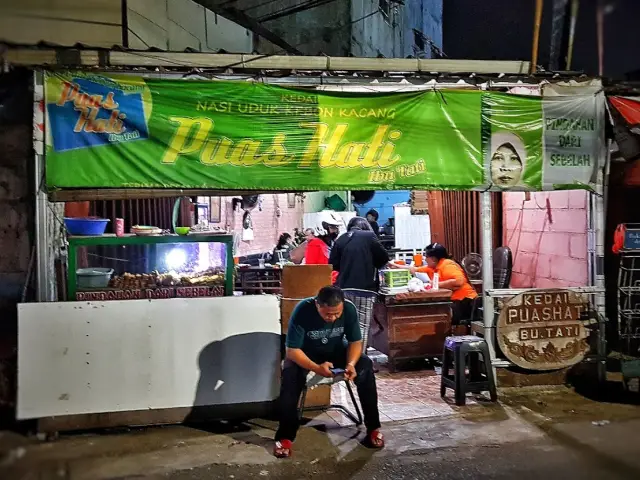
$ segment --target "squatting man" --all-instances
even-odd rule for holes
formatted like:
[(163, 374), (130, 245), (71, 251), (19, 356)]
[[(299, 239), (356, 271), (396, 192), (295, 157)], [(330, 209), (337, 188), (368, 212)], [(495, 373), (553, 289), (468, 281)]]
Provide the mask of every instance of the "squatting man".
[(286, 357), (283, 367), (280, 397), (280, 424), (275, 436), (274, 455), (282, 459), (292, 455), (292, 445), (299, 427), (298, 403), (310, 371), (322, 377), (332, 377), (336, 374), (344, 375), (347, 380), (355, 382), (362, 407), (367, 434), (365, 443), (372, 448), (383, 448), (384, 438), (380, 431), (377, 391), (372, 361), (363, 354), (363, 346), (362, 335), (355, 305), (346, 300), (341, 289), (330, 285), (321, 289), (316, 297), (303, 300), (296, 306), (290, 318), (286, 342)]

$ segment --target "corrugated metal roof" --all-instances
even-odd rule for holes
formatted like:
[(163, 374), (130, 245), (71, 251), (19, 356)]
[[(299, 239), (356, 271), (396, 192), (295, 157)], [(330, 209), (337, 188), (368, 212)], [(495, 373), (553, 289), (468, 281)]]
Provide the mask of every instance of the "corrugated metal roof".
[(536, 85), (588, 78), (578, 72), (539, 72), (534, 75), (529, 74), (529, 61), (495, 61), (432, 59), (405, 59), (241, 54), (221, 51), (216, 53), (192, 51), (170, 52), (158, 49), (136, 50), (115, 46), (110, 49), (78, 44), (70, 47), (41, 42), (35, 46), (0, 42), (0, 58), (5, 65), (35, 68), (93, 69), (108, 72), (131, 73), (147, 77), (259, 81), (265, 83), (348, 91), (382, 91), (391, 92), (449, 88), (465, 88), (506, 90), (523, 85)]
[[(484, 76), (497, 77), (509, 76), (528, 77), (529, 61), (491, 61), (436, 59), (400, 59), (312, 56), (237, 54), (220, 51), (216, 53), (187, 51), (183, 52), (169, 52), (156, 49), (142, 50), (133, 50), (115, 46), (111, 49), (97, 48), (81, 44), (70, 47), (42, 42), (36, 45), (20, 45), (3, 43), (0, 54), (6, 64), (18, 66), (39, 67), (122, 69), (139, 69), (171, 71), (180, 71), (196, 69), (209, 72), (268, 71), (325, 72), (329, 74), (341, 74), (354, 72), (365, 73), (371, 76), (384, 76), (393, 72), (432, 77), (446, 75)], [(537, 79), (553, 77), (547, 73)]]
[[(147, 52), (192, 53), (204, 53), (190, 47), (180, 51), (169, 51), (155, 47), (150, 47), (144, 50), (131, 49), (118, 44), (115, 44), (110, 47), (104, 47), (86, 44), (79, 42), (72, 45), (65, 45), (42, 40), (34, 44), (26, 44), (13, 42), (0, 38), (0, 46), (9, 49), (26, 49), (45, 50), (49, 49), (64, 50), (86, 50), (109, 51)], [(215, 54), (227, 54), (231, 53), (240, 54), (239, 52), (231, 52), (223, 49), (205, 52)]]

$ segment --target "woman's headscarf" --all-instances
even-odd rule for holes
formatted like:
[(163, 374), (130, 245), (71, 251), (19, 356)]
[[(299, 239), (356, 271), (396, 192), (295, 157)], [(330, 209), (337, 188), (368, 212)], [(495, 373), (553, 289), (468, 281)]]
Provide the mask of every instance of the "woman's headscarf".
[(489, 148), (486, 153), (485, 164), (486, 177), (489, 184), (493, 184), (491, 173), (491, 161), (496, 151), (501, 147), (506, 145), (512, 148), (518, 156), (522, 165), (522, 170), (520, 178), (517, 184), (519, 186), (525, 185), (523, 181), (526, 169), (527, 155), (523, 140), (518, 135), (508, 131), (499, 131), (491, 135)]

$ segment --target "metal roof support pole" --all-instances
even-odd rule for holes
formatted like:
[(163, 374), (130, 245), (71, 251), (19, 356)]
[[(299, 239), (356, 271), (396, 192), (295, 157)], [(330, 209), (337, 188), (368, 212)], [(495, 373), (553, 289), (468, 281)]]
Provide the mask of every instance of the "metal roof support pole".
[(540, 31), (543, 10), (543, 6), (544, 0), (536, 0), (536, 6), (534, 20), (534, 29), (532, 45), (532, 57), (530, 67), (530, 74), (535, 74), (537, 69), (538, 56)]
[(50, 240), (49, 229), (48, 201), (44, 186), (45, 170), (44, 147), (44, 131), (42, 137), (38, 139), (36, 120), (41, 102), (44, 98), (44, 76), (42, 71), (36, 70), (34, 74), (34, 134), (33, 138), (35, 155), (34, 160), (35, 166), (34, 171), (35, 191), (35, 227), (36, 269), (36, 298), (38, 302), (53, 301), (49, 279), (50, 272), (49, 265)]
[[(605, 224), (604, 203), (601, 184), (599, 183), (597, 189), (598, 193), (588, 193), (590, 217), (591, 223), (588, 227), (589, 232), (588, 259), (593, 259), (589, 266), (590, 279), (594, 287), (602, 288), (603, 293), (605, 288), (604, 273), (604, 228)], [(596, 358), (597, 362), (597, 373), (598, 379), (601, 385), (606, 381), (606, 346), (605, 305), (606, 297), (602, 292), (592, 296), (592, 306), (598, 314), (598, 333), (597, 354)]]
[(608, 178), (611, 150), (611, 139), (606, 142), (606, 150), (603, 154), (604, 158), (604, 163), (603, 167), (598, 169), (596, 181), (596, 194), (589, 194), (595, 204), (593, 223), (595, 232), (595, 245), (594, 286), (600, 288), (601, 292), (594, 296), (594, 301), (596, 310), (599, 314), (599, 330), (597, 350), (597, 357), (598, 361), (597, 370), (598, 379), (602, 385), (606, 380), (606, 329), (605, 325), (606, 311), (605, 281), (604, 268), (605, 238), (606, 216), (606, 199), (608, 184)]
[[(602, 167), (598, 169), (596, 181), (596, 190), (595, 194), (590, 194), (595, 203), (593, 224), (595, 232), (595, 259), (594, 286), (601, 288), (603, 292), (605, 288), (604, 265), (605, 239), (606, 215), (606, 200), (608, 184), (608, 175), (610, 163), (611, 145), (611, 140), (607, 140), (605, 144), (605, 149), (602, 153), (604, 161)], [(605, 297), (604, 292), (595, 296), (597, 310), (601, 315), (605, 316)]]
[(571, 69), (576, 28), (577, 19), (579, 7), (579, 0), (572, 0), (571, 7), (571, 11), (569, 33), (566, 60), (566, 64), (565, 68), (568, 72)]
[(491, 366), (494, 372), (494, 378), (497, 378), (494, 363), (496, 356), (496, 348), (494, 340), (495, 336), (495, 323), (494, 300), (487, 292), (493, 289), (493, 253), (492, 196), (490, 192), (486, 191), (481, 193), (480, 224), (482, 227), (482, 264), (483, 298), (484, 338), (488, 345), (491, 358)]
[[(600, 224), (604, 221), (602, 198), (598, 192), (587, 192), (588, 207), (587, 210), (587, 250), (588, 254), (587, 258), (588, 262), (589, 286), (600, 287), (604, 287), (603, 278), (602, 265), (604, 249), (599, 237), (603, 236), (603, 229)], [(600, 295), (593, 296), (593, 306), (599, 312), (604, 314), (603, 305), (600, 304)], [(601, 190), (597, 186), (596, 190)]]

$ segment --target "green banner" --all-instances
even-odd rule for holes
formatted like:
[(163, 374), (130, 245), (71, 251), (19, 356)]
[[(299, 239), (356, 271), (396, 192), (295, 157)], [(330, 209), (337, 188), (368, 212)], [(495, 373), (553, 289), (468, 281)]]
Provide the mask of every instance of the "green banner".
[(146, 79), (132, 76), (104, 76), (81, 72), (47, 73), (45, 87), (47, 119), (46, 177), (48, 188), (137, 188), (319, 190), (418, 189), (535, 190), (559, 188), (583, 188), (592, 186), (603, 145), (604, 96), (556, 97), (552, 99), (463, 90), (398, 93), (341, 93), (240, 82)]

